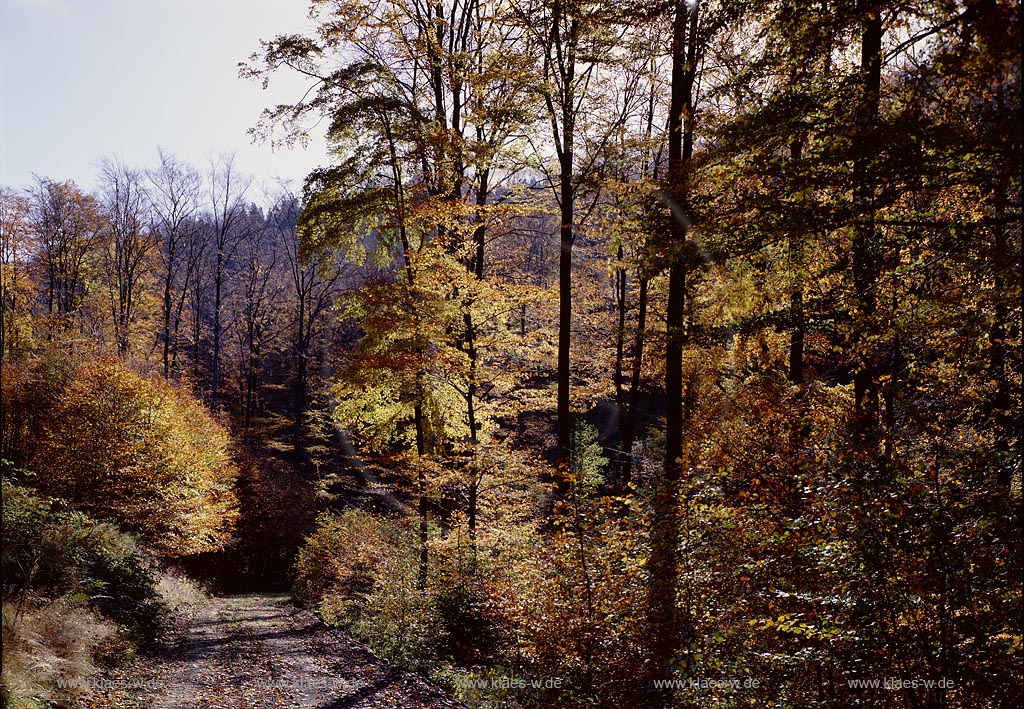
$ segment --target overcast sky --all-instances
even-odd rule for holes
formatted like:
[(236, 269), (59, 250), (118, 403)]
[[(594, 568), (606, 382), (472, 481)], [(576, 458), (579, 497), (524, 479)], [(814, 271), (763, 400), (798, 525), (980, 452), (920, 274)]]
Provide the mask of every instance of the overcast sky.
[(307, 0), (0, 0), (0, 186), (27, 188), (34, 173), (57, 180), (73, 179), (88, 190), (96, 187), (96, 161), (105, 156), (119, 156), (130, 166), (147, 167), (157, 163), (157, 145), (205, 169), (211, 156), (223, 151), (235, 151), (237, 168), (265, 182), (281, 176), (298, 184), (309, 169), (324, 162), (324, 144), (320, 137), (307, 148), (271, 150), (270, 145), (253, 145), (247, 133), (265, 106), (297, 100), (306, 87), (297, 80), (277, 79), (266, 92), (257, 83), (237, 78), (237, 64), (259, 48), (260, 39), (307, 29)]

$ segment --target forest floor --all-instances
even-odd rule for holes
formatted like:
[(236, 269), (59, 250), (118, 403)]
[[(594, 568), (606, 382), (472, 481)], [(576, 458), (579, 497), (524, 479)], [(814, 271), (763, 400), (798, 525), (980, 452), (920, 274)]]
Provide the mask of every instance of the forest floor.
[(418, 675), (396, 668), (338, 630), (328, 628), (311, 613), (296, 607), (283, 595), (248, 595), (213, 598), (169, 636), (160, 652), (95, 678), (88, 689), (77, 696), (77, 707), (159, 708), (260, 709), (288, 707), (309, 707), (319, 709), (380, 709), (392, 707), (451, 709), (464, 707)]

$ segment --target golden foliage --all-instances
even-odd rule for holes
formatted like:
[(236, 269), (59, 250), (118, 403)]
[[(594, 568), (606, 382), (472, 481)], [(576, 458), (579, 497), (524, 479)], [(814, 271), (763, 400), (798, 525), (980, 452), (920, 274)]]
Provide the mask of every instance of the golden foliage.
[(113, 360), (98, 360), (74, 369), (51, 409), (43, 415), (37, 444), (29, 457), (30, 467), (38, 471), (40, 487), (49, 494), (65, 498), (93, 516), (112, 518), (139, 535), (152, 549), (166, 556), (182, 556), (221, 549), (228, 539), (237, 515), (237, 500), (232, 486), (238, 472), (231, 458), (229, 433), (190, 393), (165, 381), (144, 379)]

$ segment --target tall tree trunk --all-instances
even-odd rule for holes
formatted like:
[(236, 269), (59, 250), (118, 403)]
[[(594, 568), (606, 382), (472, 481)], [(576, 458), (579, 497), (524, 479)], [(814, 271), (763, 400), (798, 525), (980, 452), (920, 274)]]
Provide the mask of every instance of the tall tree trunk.
[(625, 454), (624, 442), (625, 434), (625, 420), (627, 416), (624, 385), (624, 367), (626, 328), (626, 318), (628, 283), (628, 277), (624, 262), (624, 249), (621, 242), (617, 246), (616, 256), (617, 264), (615, 272), (614, 295), (617, 315), (615, 334), (615, 356), (613, 372), (613, 382), (615, 389), (615, 396), (617, 425), (620, 432), (618, 450), (609, 472), (609, 492), (614, 495), (620, 494), (624, 487), (622, 480)]
[(561, 196), (560, 256), (559, 261), (559, 324), (557, 366), (557, 438), (558, 446), (556, 495), (558, 500), (567, 500), (569, 495), (569, 476), (572, 424), (570, 407), (571, 361), (570, 355), (572, 316), (572, 263), (574, 206), (573, 171), (573, 131), (571, 125), (572, 117), (563, 109), (563, 152), (560, 164)]
[[(789, 260), (791, 285), (790, 296), (790, 345), (788, 375), (791, 382), (801, 384), (804, 379), (804, 343), (806, 323), (804, 309), (802, 275), (804, 257), (803, 252), (803, 234), (796, 230), (789, 236)], [(797, 139), (790, 143), (790, 160), (798, 163), (802, 156), (802, 139)]]
[(624, 263), (624, 248), (620, 241), (616, 253), (617, 266), (615, 272), (614, 294), (617, 314), (613, 379), (618, 418), (620, 422), (624, 420), (625, 415), (624, 386), (624, 364), (626, 329), (626, 318), (628, 283), (628, 276)]
[[(653, 503), (648, 614), (653, 679), (669, 680), (673, 677), (677, 651), (685, 650), (690, 640), (690, 619), (677, 609), (679, 557), (679, 487), (682, 465), (684, 320), (688, 264), (684, 253), (688, 226), (684, 219), (683, 210), (687, 202), (687, 170), (693, 147), (693, 93), (697, 58), (696, 45), (699, 2), (676, 1), (673, 31), (672, 58), (672, 85), (670, 105), (668, 146), (669, 155), (667, 195), (672, 215), (670, 223), (668, 300), (666, 314), (667, 329), (665, 386), (666, 402), (666, 445), (663, 475), (657, 483)], [(674, 692), (670, 689), (655, 689), (651, 687), (658, 703), (667, 707), (672, 704)]]
[(852, 272), (857, 312), (855, 317), (852, 350), (856, 359), (854, 378), (855, 404), (855, 432), (861, 445), (871, 449), (876, 445), (879, 411), (879, 388), (876, 367), (876, 348), (871, 341), (876, 305), (875, 287), (879, 276), (881, 248), (877, 241), (877, 231), (873, 222), (875, 189), (872, 177), (866, 173), (873, 156), (871, 148), (879, 113), (881, 62), (882, 21), (878, 10), (868, 9), (861, 39), (861, 70), (863, 74), (863, 95), (854, 146), (857, 152), (854, 164), (854, 201), (859, 220), (854, 229), (852, 248)]
[(297, 463), (301, 463), (304, 450), (304, 434), (306, 407), (306, 385), (308, 352), (307, 337), (305, 329), (306, 309), (306, 293), (302, 289), (301, 274), (296, 280), (296, 287), (298, 294), (298, 304), (297, 331), (295, 343), (295, 370), (293, 450), (295, 454)]
[(648, 302), (648, 279), (641, 276), (639, 283), (637, 328), (634, 340), (629, 398), (622, 433), (620, 473), (618, 482), (621, 487), (621, 492), (625, 492), (632, 480), (633, 464), (632, 450), (635, 440), (638, 418), (639, 397)]
[(218, 245), (215, 267), (214, 282), (213, 327), (212, 373), (211, 388), (211, 408), (215, 411), (217, 410), (220, 373), (220, 352), (222, 331), (221, 320), (221, 311), (224, 259), (224, 246)]
[[(1012, 292), (1008, 274), (1013, 258), (1020, 260), (1020, 254), (1010, 255), (1005, 227), (1001, 222), (1005, 214), (1005, 185), (997, 184), (995, 189), (996, 195), (996, 224), (994, 228), (993, 260), (995, 304), (989, 338), (989, 358), (990, 376), (996, 383), (996, 390), (993, 398), (994, 450), (1000, 454), (996, 476), (997, 490), (1008, 494), (1011, 489), (1014, 470), (1011, 454), (1013, 438), (1017, 437), (1020, 444), (1020, 409), (1013, 406), (1013, 385), (1008, 375), (1007, 356), (1009, 348), (1006, 341), (1013, 338), (1007, 327), (1010, 316), (1005, 297)], [(1018, 457), (1017, 466), (1021, 465)]]
[[(420, 589), (426, 589), (428, 566), (428, 516), (426, 472), (422, 460), (426, 453), (426, 444), (423, 409), (423, 372), (421, 368), (417, 373), (416, 388), (414, 404), (414, 422), (416, 447), (419, 460), (417, 477), (420, 551), (417, 584)], [(406, 277), (408, 306), (412, 309), (417, 331), (416, 336), (420, 338), (420, 318), (416, 302), (416, 275), (412, 260), (412, 251), (405, 219), (405, 202), (404, 185), (397, 153), (396, 142), (387, 118), (381, 117), (388, 143), (391, 161), (394, 197), (397, 205), (399, 238), (402, 248), (403, 267)]]
[(474, 476), (469, 487), (469, 496), (467, 528), (471, 546), (471, 551), (475, 559), (476, 551), (477, 506), (477, 499), (479, 488), (479, 476)]
[(558, 84), (558, 102), (554, 101), (550, 92), (546, 98), (559, 165), (560, 239), (559, 270), (559, 322), (557, 364), (557, 428), (556, 501), (566, 501), (571, 493), (569, 484), (572, 447), (572, 427), (570, 400), (571, 376), (572, 280), (572, 252), (574, 240), (575, 200), (575, 170), (574, 151), (575, 121), (577, 113), (575, 86), (576, 74), (576, 51), (580, 26), (578, 17), (571, 17), (564, 40), (562, 35), (566, 9), (560, 0), (552, 8), (550, 43), (546, 49), (546, 61), (555, 68), (551, 69)]
[[(614, 492), (625, 494), (632, 480), (633, 464), (632, 450), (635, 440), (638, 418), (638, 410), (647, 316), (649, 279), (646, 274), (644, 265), (639, 265), (638, 270), (638, 310), (637, 323), (632, 350), (632, 366), (628, 401), (623, 408), (620, 404), (620, 437), (619, 468)], [(652, 83), (648, 100), (645, 139), (649, 144), (653, 133), (656, 98), (656, 93)], [(619, 326), (620, 333), (624, 337), (625, 304), (627, 292), (626, 272), (623, 268), (622, 280), (619, 284), (620, 315)], [(653, 174), (654, 181), (658, 181), (658, 168), (653, 154), (647, 150), (641, 168), (641, 174), (645, 179)], [(651, 77), (656, 75), (657, 60), (652, 56), (650, 60)], [(621, 245), (618, 254), (620, 262), (624, 259)], [(617, 366), (617, 382), (622, 371)], [(624, 513), (626, 508), (620, 506), (620, 511)], [(617, 348), (617, 360), (621, 358)]]
[(483, 169), (480, 174), (480, 180), (477, 190), (476, 200), (478, 225), (474, 231), (474, 238), (475, 251), (472, 262), (471, 269), (477, 280), (482, 280), (484, 271), (485, 243), (487, 226), (484, 220), (485, 214), (483, 210), (487, 203), (490, 188), (489, 183), (490, 169)]
[(417, 391), (417, 400), (414, 406), (414, 415), (416, 431), (416, 444), (419, 461), (417, 478), (419, 523), (419, 536), (420, 550), (417, 586), (421, 590), (426, 588), (428, 568), (428, 534), (427, 483), (423, 460), (425, 453), (425, 443), (423, 422), (422, 391)]
[(194, 290), (193, 312), (191, 320), (192, 338), (192, 368), (194, 377), (198, 380), (200, 372), (201, 341), (202, 323), (202, 314), (203, 294), (198, 278)]
[[(466, 396), (467, 418), (471, 451), (471, 458), (468, 462), (470, 469), (470, 479), (467, 503), (467, 525), (472, 554), (475, 560), (476, 548), (476, 529), (478, 490), (482, 475), (476, 468), (476, 451), (478, 444), (478, 426), (476, 414), (475, 400), (478, 389), (478, 362), (479, 354), (476, 344), (476, 328), (472, 315), (472, 300), (468, 300), (464, 314), (464, 323), (465, 351), (469, 359), (469, 373)], [(487, 202), (489, 187), (488, 181), (489, 171), (485, 169), (481, 171), (476, 197), (476, 216), (478, 223), (473, 235), (474, 252), (468, 264), (469, 270), (478, 282), (483, 279), (486, 231), (483, 209)]]
[(174, 324), (172, 332), (172, 341), (170, 363), (170, 368), (175, 371), (177, 377), (180, 373), (178, 367), (178, 359), (182, 316), (187, 295), (183, 287), (183, 290), (176, 305), (175, 316), (173, 320)]
[(162, 352), (163, 374), (165, 378), (170, 376), (170, 367), (171, 329), (172, 308), (173, 266), (175, 255), (173, 249), (169, 249), (168, 257), (168, 265), (165, 273), (163, 295), (163, 314), (162, 333), (163, 345)]

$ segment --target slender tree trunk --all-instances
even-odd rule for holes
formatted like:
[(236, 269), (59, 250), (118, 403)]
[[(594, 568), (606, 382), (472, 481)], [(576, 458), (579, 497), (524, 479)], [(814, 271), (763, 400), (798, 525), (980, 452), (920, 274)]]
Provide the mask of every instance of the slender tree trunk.
[(624, 249), (620, 241), (616, 251), (617, 265), (615, 272), (614, 294), (617, 314), (615, 340), (615, 357), (613, 371), (617, 420), (619, 435), (618, 453), (614, 457), (614, 463), (610, 470), (609, 491), (613, 494), (620, 494), (624, 486), (622, 481), (625, 452), (624, 444), (625, 430), (625, 419), (627, 415), (624, 388), (624, 367), (626, 328), (626, 317), (628, 278), (624, 263)]
[[(475, 401), (478, 389), (478, 364), (479, 354), (476, 344), (476, 328), (472, 315), (472, 300), (466, 303), (464, 322), (465, 351), (469, 359), (469, 373), (466, 396), (467, 418), (472, 456), (468, 463), (470, 467), (470, 479), (467, 504), (467, 520), (468, 532), (472, 553), (475, 560), (476, 544), (477, 498), (481, 475), (476, 469), (476, 451), (478, 444), (478, 424), (476, 418)], [(486, 205), (489, 188), (488, 183), (488, 170), (481, 171), (476, 197), (478, 225), (474, 231), (474, 253), (468, 265), (470, 271), (478, 282), (483, 279), (485, 249), (486, 227), (482, 208)]]
[(202, 306), (203, 296), (198, 279), (194, 291), (194, 299), (192, 319), (192, 367), (194, 375), (198, 380), (200, 372), (201, 341), (202, 321)]
[(619, 483), (621, 487), (621, 492), (625, 492), (632, 480), (633, 464), (632, 449), (634, 444), (637, 427), (639, 399), (648, 302), (648, 279), (641, 277), (639, 283), (637, 328), (633, 345), (633, 352), (629, 399), (623, 426)]
[[(804, 383), (804, 349), (805, 327), (804, 299), (802, 279), (803, 260), (803, 241), (801, 233), (795, 232), (790, 235), (789, 246), (791, 288), (790, 295), (790, 345), (788, 373), (790, 381), (797, 384)], [(792, 162), (799, 162), (802, 156), (802, 140), (796, 139), (790, 145), (790, 156)]]
[(615, 348), (615, 356), (613, 378), (619, 421), (623, 421), (625, 416), (624, 387), (624, 356), (626, 333), (626, 317), (628, 282), (628, 277), (624, 263), (624, 246), (620, 243), (617, 248), (616, 256), (618, 264), (615, 271), (615, 284), (614, 289), (617, 314)]
[(423, 460), (425, 453), (425, 444), (423, 422), (422, 399), (422, 392), (418, 392), (416, 402), (414, 406), (414, 414), (416, 430), (416, 443), (419, 460), (417, 479), (418, 494), (419, 530), (420, 555), (417, 582), (418, 589), (426, 589), (428, 566), (428, 534), (427, 483)]
[(574, 206), (572, 135), (571, 128), (564, 128), (563, 155), (561, 163), (561, 211), (559, 274), (559, 326), (557, 364), (558, 369), (557, 388), (557, 435), (558, 447), (556, 496), (558, 500), (567, 500), (569, 495), (569, 471), (571, 452), (571, 438), (572, 426), (570, 405), (571, 361), (570, 355), (572, 316), (572, 262)]
[(170, 360), (170, 369), (174, 371), (176, 377), (180, 375), (180, 371), (178, 367), (178, 359), (180, 338), (181, 320), (186, 296), (183, 292), (177, 304), (172, 333), (172, 342)]
[(294, 451), (301, 456), (305, 451), (305, 427), (308, 392), (308, 345), (302, 344), (297, 353), (295, 394)]
[(168, 254), (168, 264), (164, 278), (162, 334), (163, 344), (162, 360), (164, 378), (169, 377), (170, 369), (171, 327), (173, 297), (172, 299), (173, 274), (172, 264), (174, 260), (174, 251), (171, 247)]
[(477, 501), (480, 479), (478, 475), (474, 475), (471, 481), (468, 492), (469, 496), (467, 528), (471, 546), (471, 551), (475, 557), (476, 551), (477, 507)]
[(222, 331), (221, 326), (221, 308), (224, 261), (224, 251), (223, 246), (219, 244), (215, 263), (214, 286), (213, 331), (212, 369), (211, 392), (211, 408), (215, 411), (217, 410), (220, 373), (220, 352)]
[(244, 428), (248, 436), (253, 424), (257, 408), (259, 372), (261, 349), (259, 343), (261, 337), (260, 328), (250, 323), (248, 337), (248, 349), (246, 369), (244, 416)]
[[(638, 412), (648, 301), (648, 279), (641, 265), (638, 269), (638, 310), (637, 323), (632, 350), (632, 367), (628, 403), (623, 407), (620, 403), (620, 443), (618, 476), (614, 493), (625, 494), (632, 480), (633, 466), (633, 451), (638, 421)], [(618, 297), (620, 302), (619, 330), (623, 340), (625, 335), (625, 307), (627, 291), (626, 272), (623, 268)], [(648, 101), (645, 138), (649, 144), (653, 133), (656, 94), (652, 84)], [(653, 173), (654, 180), (658, 179), (656, 162), (649, 150), (645, 155), (641, 168), (641, 174), (645, 179)], [(654, 77), (657, 68), (656, 59), (652, 56), (650, 60), (650, 72)], [(621, 245), (618, 254), (620, 262), (624, 259)], [(617, 367), (617, 381), (622, 376), (621, 368)], [(624, 514), (627, 510), (623, 505), (619, 511)], [(617, 344), (617, 360), (621, 359)]]
[(572, 275), (572, 252), (574, 240), (575, 198), (575, 177), (574, 146), (576, 108), (575, 82), (576, 74), (576, 44), (579, 31), (579, 20), (574, 17), (569, 21), (568, 38), (564, 46), (561, 36), (564, 8), (558, 1), (553, 9), (550, 52), (555, 51), (558, 56), (558, 80), (561, 90), (558, 105), (547, 99), (559, 160), (560, 236), (559, 279), (559, 323), (557, 365), (557, 430), (556, 501), (568, 500), (570, 490), (569, 479), (571, 462), (572, 430), (570, 399), (571, 377)]
[(878, 121), (881, 65), (882, 20), (877, 10), (867, 10), (861, 45), (861, 67), (864, 77), (864, 92), (855, 144), (857, 152), (854, 165), (854, 200), (860, 220), (854, 230), (852, 249), (852, 272), (857, 310), (852, 351), (857, 359), (854, 377), (855, 405), (855, 431), (861, 445), (872, 449), (876, 445), (879, 410), (879, 390), (876, 366), (876, 349), (871, 340), (876, 307), (875, 287), (879, 276), (881, 252), (873, 219), (875, 190), (871, 177), (867, 174), (868, 166), (873, 157), (871, 147), (873, 129)]
[[(428, 530), (427, 487), (426, 474), (422, 460), (426, 453), (426, 445), (423, 410), (423, 372), (421, 368), (417, 373), (414, 407), (414, 421), (416, 446), (419, 462), (417, 475), (420, 555), (417, 584), (420, 589), (426, 589), (428, 567)], [(382, 122), (388, 142), (391, 161), (394, 197), (397, 205), (399, 238), (402, 248), (403, 267), (406, 277), (408, 303), (414, 315), (418, 339), (420, 335), (419, 313), (415, 299), (416, 276), (412, 260), (412, 252), (405, 220), (404, 186), (394, 137), (387, 119), (382, 116)]]
[[(677, 0), (673, 27), (672, 74), (668, 145), (669, 155), (667, 196), (671, 203), (669, 281), (668, 286), (665, 389), (666, 399), (666, 445), (663, 476), (657, 482), (654, 495), (651, 537), (651, 556), (648, 567), (652, 570), (648, 594), (648, 615), (653, 679), (669, 680), (673, 678), (678, 651), (687, 652), (691, 633), (689, 614), (680, 612), (677, 605), (679, 563), (680, 485), (684, 418), (683, 395), (683, 347), (688, 263), (684, 254), (688, 226), (684, 220), (683, 210), (687, 201), (687, 170), (693, 147), (693, 94), (696, 65), (696, 34), (699, 4)], [(652, 684), (651, 689), (657, 703), (664, 706), (672, 705), (674, 692), (670, 689), (655, 689)], [(684, 656), (683, 667), (690, 666)]]
[[(1013, 258), (1020, 259), (1020, 254), (1010, 255), (1005, 228), (1002, 222), (994, 225), (993, 264), (994, 305), (993, 320), (989, 336), (989, 357), (990, 377), (997, 383), (993, 402), (994, 438), (994, 449), (999, 455), (996, 477), (997, 489), (1008, 495), (1011, 489), (1014, 470), (1011, 462), (1012, 442), (1014, 437), (1020, 438), (1020, 409), (1014, 409), (1012, 387), (1006, 362), (1008, 349), (1007, 340), (1012, 338), (1006, 325), (1010, 317), (1006, 302), (1006, 295), (1012, 292), (1008, 271)], [(1001, 221), (1005, 213), (1005, 186), (998, 183), (995, 187), (997, 223)]]
[(295, 343), (294, 425), (293, 438), (293, 450), (296, 455), (296, 460), (300, 462), (304, 449), (304, 435), (306, 399), (306, 385), (308, 349), (306, 341), (305, 320), (306, 297), (303, 291), (300, 278), (296, 278), (299, 308), (297, 322), (297, 331)]
[(487, 226), (484, 220), (485, 215), (483, 209), (486, 206), (490, 188), (489, 183), (490, 170), (485, 169), (480, 172), (480, 183), (477, 188), (476, 200), (478, 225), (474, 231), (474, 237), (475, 252), (472, 264), (472, 270), (477, 280), (482, 280), (484, 271), (485, 243)]

